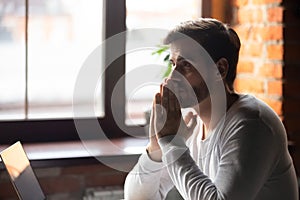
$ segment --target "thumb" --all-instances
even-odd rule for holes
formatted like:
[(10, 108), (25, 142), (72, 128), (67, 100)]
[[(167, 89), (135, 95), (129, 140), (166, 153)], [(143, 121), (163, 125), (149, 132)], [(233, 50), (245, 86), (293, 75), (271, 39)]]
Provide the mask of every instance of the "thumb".
[(193, 117), (193, 113), (191, 112), (190, 112), (184, 117), (184, 121), (187, 126)]
[(190, 123), (189, 121), (190, 126), (189, 124), (188, 128), (190, 130), (192, 130), (196, 127), (197, 123), (197, 115), (192, 115), (190, 121), (189, 119)]
[(197, 115), (195, 115), (191, 112), (190, 112), (185, 116), (184, 120), (185, 124), (185, 136), (184, 134), (185, 139), (187, 139), (192, 135), (193, 131), (193, 130), (197, 124)]

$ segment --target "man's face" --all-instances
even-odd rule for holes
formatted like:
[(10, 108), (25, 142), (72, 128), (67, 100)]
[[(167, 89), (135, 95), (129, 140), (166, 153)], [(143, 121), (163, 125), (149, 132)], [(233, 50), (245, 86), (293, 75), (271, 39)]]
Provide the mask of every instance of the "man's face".
[(174, 41), (171, 45), (171, 52), (170, 61), (173, 66), (173, 71), (170, 77), (170, 80), (174, 81), (177, 89), (178, 97), (182, 108), (192, 107), (201, 102), (209, 96), (209, 92), (203, 77), (207, 76), (207, 66), (205, 66), (203, 59), (201, 61), (201, 54), (199, 51), (199, 46), (195, 44), (195, 42), (185, 39), (181, 39)]

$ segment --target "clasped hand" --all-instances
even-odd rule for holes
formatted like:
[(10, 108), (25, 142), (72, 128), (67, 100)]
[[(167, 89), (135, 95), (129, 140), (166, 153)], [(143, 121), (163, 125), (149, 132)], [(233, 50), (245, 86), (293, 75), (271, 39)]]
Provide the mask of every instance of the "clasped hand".
[(196, 118), (197, 116), (190, 112), (186, 115), (184, 119), (183, 119), (179, 102), (174, 92), (177, 93), (178, 89), (176, 83), (170, 79), (165, 81), (165, 83), (161, 84), (160, 89), (160, 93), (157, 93), (153, 102), (153, 107), (150, 120), (150, 137), (156, 135), (157, 138), (159, 138), (170, 135), (174, 135), (179, 134), (186, 139), (191, 135), (196, 125)]

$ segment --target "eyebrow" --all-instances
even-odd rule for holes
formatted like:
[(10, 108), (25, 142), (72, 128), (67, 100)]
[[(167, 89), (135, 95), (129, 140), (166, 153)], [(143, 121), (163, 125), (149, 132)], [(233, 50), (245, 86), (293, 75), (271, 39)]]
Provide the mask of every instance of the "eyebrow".
[[(180, 62), (186, 59), (183, 59), (185, 58), (180, 57), (176, 59), (176, 62)], [(170, 57), (169, 62), (172, 62), (170, 63), (175, 64), (174, 60), (171, 58)]]
[(190, 57), (186, 57), (186, 58), (179, 56), (180, 57), (176, 60), (179, 61), (185, 61), (190, 62), (194, 60)]
[(177, 61), (187, 60), (185, 59), (184, 58), (180, 56), (177, 58)]
[[(194, 60), (190, 57), (185, 58), (181, 56), (178, 56), (176, 60), (178, 62), (182, 61), (186, 61), (190, 62)], [(171, 56), (169, 60), (169, 61), (174, 63), (174, 60)]]

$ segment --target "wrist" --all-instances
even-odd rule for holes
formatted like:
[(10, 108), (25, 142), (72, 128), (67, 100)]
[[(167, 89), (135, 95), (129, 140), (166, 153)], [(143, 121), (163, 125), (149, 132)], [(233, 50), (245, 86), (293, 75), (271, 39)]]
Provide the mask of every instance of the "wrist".
[(159, 146), (155, 147), (154, 147), (150, 145), (149, 144), (146, 148), (147, 153), (150, 159), (157, 162), (161, 162), (162, 160), (162, 152)]
[(171, 135), (167, 136), (164, 137), (160, 138), (159, 138), (158, 142), (160, 147), (162, 151), (163, 152), (167, 151), (170, 147), (170, 146), (177, 147), (184, 147), (185, 149), (186, 145), (186, 141), (185, 138), (179, 135)]

